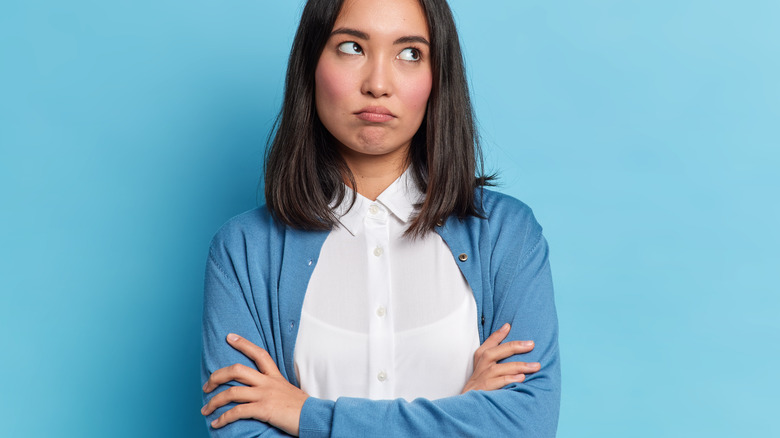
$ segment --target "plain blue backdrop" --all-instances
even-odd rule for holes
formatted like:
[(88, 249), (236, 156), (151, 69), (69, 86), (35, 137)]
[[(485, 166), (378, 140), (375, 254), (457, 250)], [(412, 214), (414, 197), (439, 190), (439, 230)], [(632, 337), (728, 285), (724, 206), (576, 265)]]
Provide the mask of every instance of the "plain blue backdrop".
[[(501, 172), (502, 190), (531, 204), (550, 241), (560, 323), (564, 379), (559, 437), (779, 436), (780, 297), (778, 293), (780, 201), (780, 3), (774, 0), (546, 1), (451, 1), (460, 29), (489, 169)], [(200, 409), (199, 340), (203, 270), (208, 242), (223, 221), (262, 202), (257, 191), (265, 140), (281, 99), (285, 63), (301, 8), (300, 1), (188, 1), (4, 0), (0, 6), (0, 401), (0, 435), (10, 437), (131, 437), (206, 436)]]

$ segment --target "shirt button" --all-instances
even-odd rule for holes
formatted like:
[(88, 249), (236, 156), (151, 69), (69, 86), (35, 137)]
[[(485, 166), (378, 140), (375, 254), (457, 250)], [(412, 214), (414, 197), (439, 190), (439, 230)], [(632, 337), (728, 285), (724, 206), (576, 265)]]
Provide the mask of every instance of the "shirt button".
[(381, 256), (383, 254), (383, 250), (381, 247), (377, 247), (373, 250), (373, 254), (377, 257)]
[(387, 375), (384, 371), (380, 371), (377, 376), (377, 378), (380, 382), (384, 382), (387, 378)]
[(464, 262), (468, 260), (468, 255), (465, 253), (461, 253), (458, 257), (458, 259), (462, 262)]
[(384, 317), (386, 314), (386, 308), (383, 306), (381, 306), (377, 308), (376, 312), (377, 316), (382, 317)]
[(379, 208), (375, 205), (371, 205), (368, 210), (371, 215), (375, 215), (379, 212)]

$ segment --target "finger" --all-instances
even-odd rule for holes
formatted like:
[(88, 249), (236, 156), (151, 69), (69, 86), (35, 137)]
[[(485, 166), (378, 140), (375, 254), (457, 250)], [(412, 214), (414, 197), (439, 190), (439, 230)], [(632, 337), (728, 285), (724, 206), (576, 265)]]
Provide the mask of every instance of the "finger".
[(226, 405), (231, 402), (244, 403), (256, 401), (257, 397), (255, 388), (243, 386), (233, 386), (215, 395), (207, 404), (202, 407), (201, 411), (202, 415), (209, 415), (221, 407)]
[(487, 380), (484, 386), (484, 390), (488, 391), (501, 389), (506, 386), (513, 383), (519, 383), (525, 380), (525, 375), (521, 374), (515, 375), (508, 375), (500, 376)]
[(220, 385), (232, 381), (236, 381), (250, 386), (254, 386), (259, 384), (264, 376), (259, 372), (242, 364), (234, 364), (220, 369), (211, 374), (204, 386), (203, 391), (207, 393), (212, 391)]
[(540, 364), (536, 362), (507, 362), (505, 363), (492, 365), (479, 376), (483, 379), (486, 380), (497, 377), (504, 376), (509, 376), (523, 374), (531, 374), (540, 371)]
[(508, 334), (510, 330), (510, 325), (506, 322), (500, 329), (492, 333), (482, 344), (475, 352), (474, 359), (475, 359), (475, 363), (478, 362), (486, 350), (493, 348), (497, 346), (505, 339)]
[(253, 418), (264, 422), (268, 422), (268, 415), (260, 409), (259, 403), (245, 403), (244, 404), (240, 404), (228, 410), (210, 424), (214, 429), (224, 427), (224, 426), (240, 419), (249, 419)]
[(517, 354), (527, 353), (533, 350), (534, 346), (534, 341), (511, 341), (486, 350), (483, 354), (483, 361), (496, 362), (510, 357)]
[(497, 346), (505, 339), (508, 334), (510, 330), (510, 324), (505, 323), (502, 327), (491, 334), (485, 341), (482, 345), (487, 349), (492, 348)]
[(232, 333), (227, 336), (228, 342), (231, 346), (244, 354), (252, 360), (257, 366), (260, 372), (269, 376), (282, 376), (277, 366), (266, 350), (265, 350), (242, 337)]

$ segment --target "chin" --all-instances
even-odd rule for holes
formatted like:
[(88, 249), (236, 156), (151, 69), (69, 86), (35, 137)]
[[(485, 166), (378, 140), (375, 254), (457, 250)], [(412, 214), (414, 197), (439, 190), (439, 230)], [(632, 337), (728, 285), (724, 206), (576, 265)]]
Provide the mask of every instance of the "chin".
[(342, 144), (342, 154), (357, 156), (380, 157), (392, 155), (407, 149), (405, 147), (394, 144), (389, 144), (385, 142), (368, 142), (362, 141), (357, 144), (348, 145)]

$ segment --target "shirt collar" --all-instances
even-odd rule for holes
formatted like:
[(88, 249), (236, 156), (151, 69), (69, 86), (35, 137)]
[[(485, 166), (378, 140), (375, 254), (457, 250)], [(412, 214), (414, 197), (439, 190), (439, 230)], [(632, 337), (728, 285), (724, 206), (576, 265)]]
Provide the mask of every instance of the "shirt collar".
[(417, 209), (416, 205), (423, 201), (424, 195), (417, 186), (411, 174), (411, 167), (407, 167), (403, 174), (389, 186), (377, 197), (377, 201), (383, 205), (400, 220), (404, 223), (409, 222), (413, 217)]
[(345, 196), (340, 204), (332, 207), (333, 211), (341, 225), (354, 236), (361, 230), (368, 209), (373, 203), (381, 204), (402, 222), (407, 223), (412, 219), (417, 209), (416, 205), (423, 201), (424, 195), (419, 189), (411, 174), (411, 167), (405, 170), (403, 174), (398, 178), (379, 195), (376, 201), (372, 201), (357, 193), (354, 205), (349, 209), (354, 191), (345, 185)]

